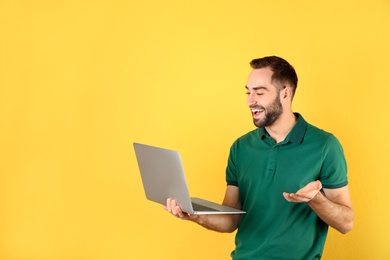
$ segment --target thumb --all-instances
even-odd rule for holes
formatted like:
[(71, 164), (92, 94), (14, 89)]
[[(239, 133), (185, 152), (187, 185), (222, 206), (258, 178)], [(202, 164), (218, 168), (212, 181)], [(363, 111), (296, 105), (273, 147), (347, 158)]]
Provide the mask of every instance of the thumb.
[(320, 180), (317, 180), (315, 184), (316, 184), (317, 189), (320, 190), (322, 189), (322, 184)]

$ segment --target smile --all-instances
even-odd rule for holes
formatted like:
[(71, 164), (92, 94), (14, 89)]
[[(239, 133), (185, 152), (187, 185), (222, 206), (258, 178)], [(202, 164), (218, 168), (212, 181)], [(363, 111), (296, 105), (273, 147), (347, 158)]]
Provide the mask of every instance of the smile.
[(257, 109), (253, 109), (251, 110), (253, 115), (256, 115), (264, 111), (264, 110)]

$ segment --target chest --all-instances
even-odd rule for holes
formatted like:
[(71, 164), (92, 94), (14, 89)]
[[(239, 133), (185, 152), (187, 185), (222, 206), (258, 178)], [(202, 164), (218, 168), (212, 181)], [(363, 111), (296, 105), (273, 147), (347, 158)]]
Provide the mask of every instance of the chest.
[(303, 145), (299, 146), (290, 144), (292, 145), (281, 145), (257, 147), (245, 155), (241, 155), (237, 163), (237, 174), (239, 187), (243, 192), (248, 191), (255, 191), (258, 196), (268, 196), (272, 194), (280, 194), (285, 191), (288, 192), (294, 192), (301, 188), (310, 182), (319, 179), (322, 165), (322, 152), (320, 147), (307, 146)]

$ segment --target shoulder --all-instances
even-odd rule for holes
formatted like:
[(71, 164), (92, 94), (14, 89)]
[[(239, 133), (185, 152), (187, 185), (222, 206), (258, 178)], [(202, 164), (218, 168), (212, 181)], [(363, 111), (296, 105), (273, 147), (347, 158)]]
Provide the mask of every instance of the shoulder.
[[(331, 133), (321, 129), (312, 125), (308, 125), (307, 132), (307, 140), (305, 136), (306, 145), (312, 148), (320, 154), (323, 162), (323, 168), (330, 167), (337, 167), (342, 170), (342, 172), (346, 171), (346, 163), (343, 148), (336, 136)], [(336, 171), (334, 168), (332, 171)]]
[(307, 138), (308, 139), (311, 141), (315, 141), (320, 142), (324, 144), (335, 144), (339, 143), (339, 142), (336, 136), (335, 136), (331, 133), (317, 127), (313, 125), (309, 124), (307, 124), (307, 129), (305, 139)]
[(246, 154), (256, 148), (260, 142), (259, 143), (260, 138), (259, 129), (257, 128), (253, 130), (252, 130), (241, 136), (236, 139), (232, 144), (230, 148), (230, 156), (235, 156), (239, 154)]
[(329, 149), (333, 150), (334, 149), (339, 150), (343, 150), (342, 149), (341, 145), (337, 137), (333, 134), (309, 123), (305, 121), (302, 117), (301, 119), (305, 122), (305, 129), (303, 137), (303, 144), (317, 149), (318, 151), (322, 150), (324, 152)]
[(256, 128), (237, 138), (234, 142), (232, 146), (241, 146), (245, 144), (256, 142), (259, 138), (260, 140), (260, 129), (258, 128)]

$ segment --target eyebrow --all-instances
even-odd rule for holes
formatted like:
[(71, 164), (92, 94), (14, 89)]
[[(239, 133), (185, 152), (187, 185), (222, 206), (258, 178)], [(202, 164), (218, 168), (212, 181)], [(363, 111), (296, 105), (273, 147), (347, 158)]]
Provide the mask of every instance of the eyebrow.
[[(269, 89), (265, 87), (261, 86), (256, 87), (252, 88), (252, 90), (257, 91), (258, 90), (262, 90), (269, 91)], [(248, 90), (250, 89), (246, 86), (244, 87)]]

